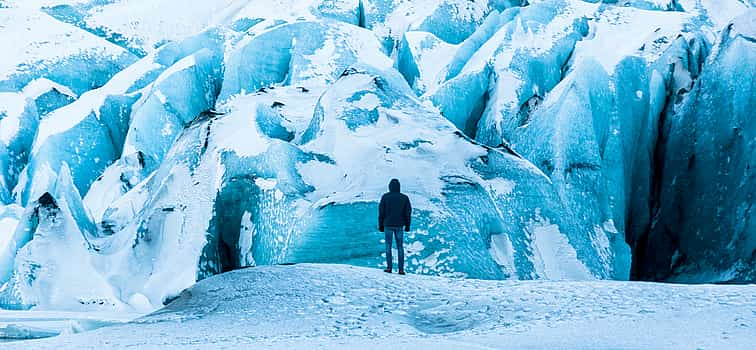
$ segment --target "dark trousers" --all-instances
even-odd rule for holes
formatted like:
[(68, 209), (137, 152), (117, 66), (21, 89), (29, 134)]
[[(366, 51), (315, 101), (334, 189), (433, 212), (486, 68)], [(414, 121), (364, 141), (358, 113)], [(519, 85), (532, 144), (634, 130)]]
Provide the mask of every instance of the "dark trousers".
[(392, 254), (392, 240), (395, 239), (396, 241), (398, 253), (398, 265), (399, 271), (404, 271), (404, 261), (403, 238), (403, 227), (385, 227), (386, 256), (387, 262), (387, 268), (391, 270), (393, 265)]

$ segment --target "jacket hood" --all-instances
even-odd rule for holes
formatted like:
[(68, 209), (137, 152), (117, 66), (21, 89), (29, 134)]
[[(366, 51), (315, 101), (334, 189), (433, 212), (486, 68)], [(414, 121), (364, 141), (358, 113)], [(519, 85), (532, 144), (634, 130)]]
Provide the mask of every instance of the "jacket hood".
[(400, 192), (400, 183), (398, 179), (392, 179), (389, 184), (389, 191), (392, 192)]

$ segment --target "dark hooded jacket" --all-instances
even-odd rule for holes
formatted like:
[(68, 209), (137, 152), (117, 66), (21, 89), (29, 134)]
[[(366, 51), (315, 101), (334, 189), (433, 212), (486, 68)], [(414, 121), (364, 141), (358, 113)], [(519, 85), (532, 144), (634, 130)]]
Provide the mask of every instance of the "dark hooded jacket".
[(379, 229), (382, 233), (385, 227), (404, 227), (404, 231), (409, 231), (411, 222), (411, 212), (412, 210), (409, 198), (400, 192), (400, 182), (396, 179), (392, 179), (389, 184), (389, 192), (384, 194), (381, 199), (379, 206)]

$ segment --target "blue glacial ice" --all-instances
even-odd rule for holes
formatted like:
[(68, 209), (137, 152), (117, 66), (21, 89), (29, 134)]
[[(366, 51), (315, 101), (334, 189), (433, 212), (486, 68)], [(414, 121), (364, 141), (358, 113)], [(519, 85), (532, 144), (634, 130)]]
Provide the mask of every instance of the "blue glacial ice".
[(0, 166), (1, 170), (0, 177), (0, 204), (12, 204), (12, 191), (18, 180), (19, 175), (28, 161), (29, 155), (38, 124), (38, 116), (36, 106), (34, 102), (21, 93), (0, 93)]
[[(594, 6), (556, 1), (539, 3), (522, 9), (511, 9), (485, 23), (476, 34), (460, 47), (461, 52), (449, 63), (447, 73), (436, 89), (426, 92), (425, 98), (429, 99), (459, 128), (482, 143), (495, 147), (505, 143), (512, 129), (525, 123), (526, 116), (563, 77), (565, 66), (570, 58), (576, 41), (587, 35), (588, 27), (586, 16), (594, 12)], [(460, 98), (457, 91), (465, 91), (471, 95)]]
[[(753, 165), (755, 159), (756, 130), (752, 112), (756, 105), (756, 91), (753, 79), (740, 79), (756, 71), (756, 43), (756, 14), (751, 10), (728, 24), (720, 34), (696, 83), (686, 87), (690, 90), (663, 119), (663, 131), (658, 158), (664, 162), (659, 172), (660, 180), (657, 207), (659, 218), (643, 238), (643, 257), (648, 262), (641, 272), (647, 278), (673, 278), (682, 281), (694, 281), (700, 279), (720, 281), (749, 281), (755, 276), (754, 253), (756, 246), (756, 227), (752, 217), (755, 188)], [(667, 255), (654, 255), (652, 251), (666, 251)]]
[(0, 22), (3, 26), (0, 30), (0, 46), (7, 50), (0, 61), (0, 91), (19, 91), (35, 79), (45, 78), (66, 87), (78, 95), (103, 85), (115, 74), (136, 61), (137, 57), (125, 50), (81, 29), (58, 21), (43, 12), (35, 10), (10, 8), (0, 11)]
[(149, 94), (132, 114), (131, 121), (124, 145), (123, 154), (127, 156), (139, 152), (143, 157), (144, 166), (143, 170), (149, 173), (160, 164), (173, 142), (183, 130), (187, 126), (202, 112), (212, 108), (220, 88), (220, 59), (219, 50), (202, 49), (177, 62), (160, 75), (152, 85)]
[[(753, 199), (753, 87), (737, 79), (752, 72), (754, 12), (736, 0), (724, 8), (692, 1), (631, 1), (622, 3), (550, 0), (525, 5), (522, 1), (283, 1), (279, 12), (271, 10), (270, 1), (160, 2), (156, 13), (143, 1), (86, 1), (45, 8), (12, 0), (1, 15), (20, 14), (51, 31), (32, 31), (43, 49), (10, 55), (15, 77), (0, 81), (0, 176), (0, 306), (17, 308), (38, 307), (133, 310), (156, 309), (202, 278), (241, 267), (300, 262), (343, 263), (378, 268), (385, 260), (375, 217), (377, 203), (391, 177), (398, 177), (413, 202), (413, 230), (407, 234), (407, 272), (489, 279), (641, 279), (699, 281), (753, 281), (756, 231), (751, 219)], [(60, 33), (93, 40), (71, 42), (92, 57), (81, 62), (78, 52), (56, 50)], [(24, 63), (57, 61), (45, 70), (23, 70)], [(142, 19), (131, 27), (118, 12)], [(82, 66), (81, 76), (71, 77), (71, 67)]]
[[(86, 194), (93, 182), (102, 174), (104, 169), (120, 157), (124, 150), (147, 151), (141, 149), (139, 132), (143, 130), (144, 117), (140, 117), (139, 111), (150, 109), (161, 96), (179, 93), (194, 93), (195, 98), (182, 104), (177, 104), (159, 108), (171, 108), (164, 113), (169, 116), (180, 115), (184, 120), (169, 120), (169, 122), (180, 123), (207, 108), (212, 102), (200, 103), (201, 99), (214, 100), (215, 94), (212, 82), (206, 87), (207, 80), (202, 80), (216, 68), (200, 67), (195, 70), (193, 62), (209, 65), (215, 55), (208, 53), (209, 49), (201, 49), (216, 41), (217, 32), (210, 31), (177, 43), (169, 44), (117, 74), (105, 86), (85, 93), (74, 102), (52, 112), (41, 121), (32, 149), (29, 164), (25, 169), (14, 192), (21, 204), (25, 204), (37, 198), (49, 188), (54, 180), (54, 175), (64, 163), (68, 166), (75, 184), (80, 193)], [(164, 151), (158, 145), (149, 155), (158, 160)], [(175, 88), (193, 82), (197, 88), (186, 90)], [(166, 126), (161, 125), (150, 130), (164, 131)], [(176, 71), (160, 75), (170, 67)], [(195, 52), (200, 56), (200, 60), (194, 59)]]

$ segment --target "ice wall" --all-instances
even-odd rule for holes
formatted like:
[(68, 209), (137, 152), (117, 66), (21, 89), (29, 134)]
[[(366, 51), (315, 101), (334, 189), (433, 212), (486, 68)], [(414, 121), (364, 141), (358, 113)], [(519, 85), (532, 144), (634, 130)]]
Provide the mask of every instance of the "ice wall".
[[(517, 1), (321, 1), (253, 0), (216, 2), (78, 1), (7, 1), (0, 15), (13, 17), (2, 30), (32, 31), (31, 39), (9, 42), (14, 48), (0, 95), (0, 202), (0, 303), (3, 307), (155, 309), (198, 280), (231, 269), (266, 264), (330, 261), (379, 268), (384, 263), (382, 237), (377, 231), (376, 206), (390, 178), (398, 177), (413, 202), (413, 229), (406, 238), (408, 272), (489, 279), (647, 279), (681, 281), (753, 281), (754, 227), (752, 223), (753, 85), (742, 79), (752, 72), (754, 13), (737, 0), (718, 7), (707, 2), (663, 1), (598, 2), (554, 0), (525, 3)], [(62, 50), (60, 36), (71, 38), (71, 51)]]
[(756, 68), (754, 57), (756, 53), (756, 16), (752, 10), (728, 23), (720, 34), (698, 78), (682, 101), (677, 101), (665, 117), (657, 156), (663, 163), (659, 172), (655, 205), (656, 217), (646, 235), (641, 238), (642, 249), (637, 254), (642, 261), (638, 277), (653, 279), (669, 279), (681, 281), (750, 281), (754, 276), (754, 253), (756, 249), (756, 234), (752, 213), (756, 180), (752, 168), (755, 158), (756, 127), (752, 112), (756, 103), (756, 91), (753, 79), (741, 78), (753, 75)]

